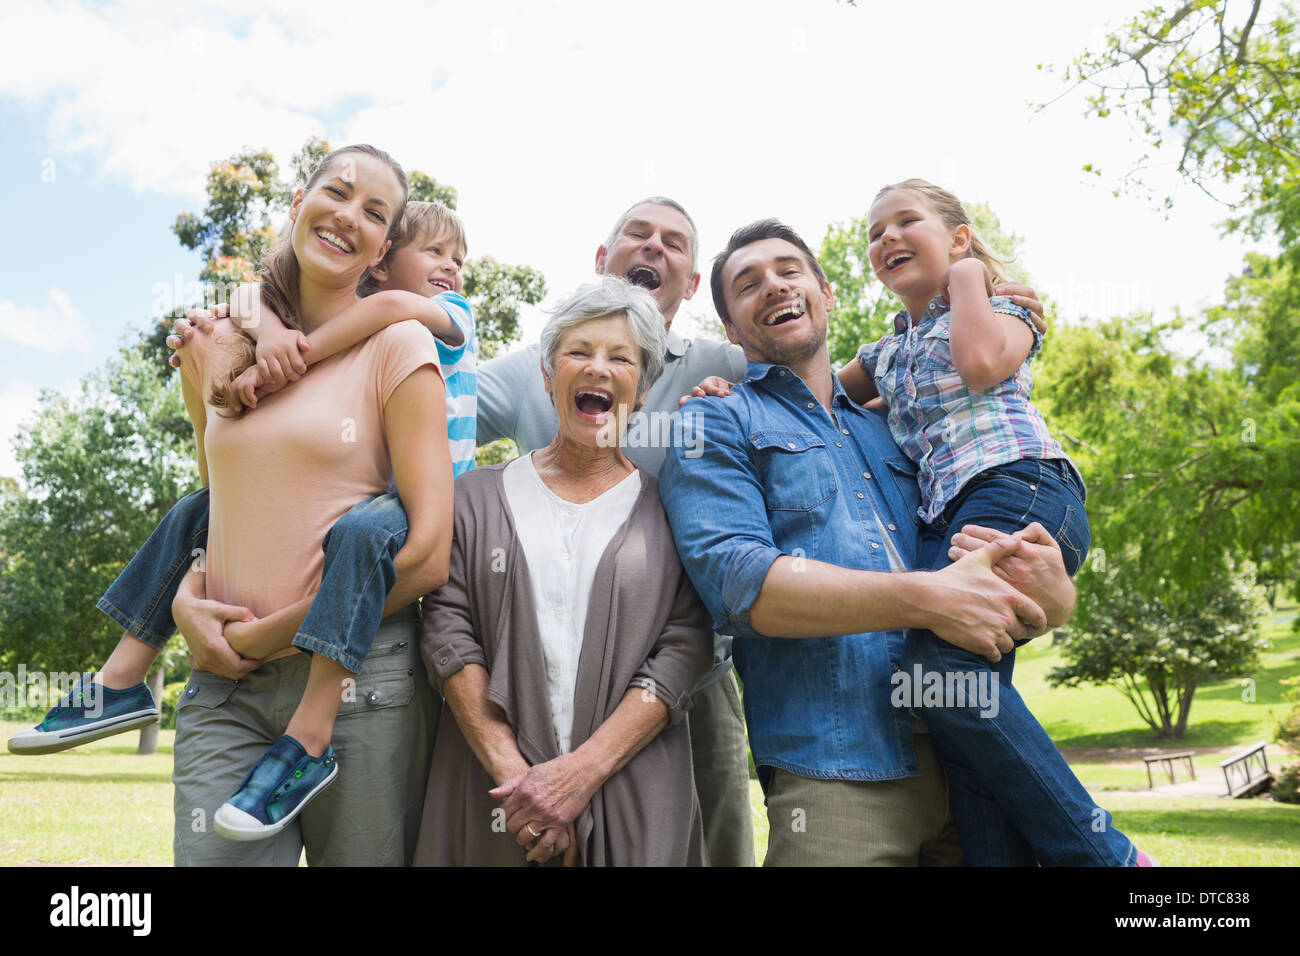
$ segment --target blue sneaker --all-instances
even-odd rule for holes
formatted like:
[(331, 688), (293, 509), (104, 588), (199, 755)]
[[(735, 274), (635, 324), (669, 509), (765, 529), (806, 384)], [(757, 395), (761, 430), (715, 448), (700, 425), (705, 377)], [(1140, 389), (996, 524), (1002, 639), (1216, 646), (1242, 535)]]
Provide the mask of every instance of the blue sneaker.
[(143, 683), (123, 690), (109, 689), (100, 684), (79, 682), (45, 717), (34, 729), (21, 732), (8, 739), (8, 750), (14, 754), (44, 754), (66, 750), (91, 741), (139, 728), (158, 721), (160, 712), (147, 686)]
[(319, 793), (334, 780), (338, 772), (338, 765), (330, 746), (321, 757), (311, 757), (297, 740), (284, 734), (256, 763), (245, 778), (236, 794), (220, 807), (214, 816), (214, 828), (218, 834), (228, 839), (244, 842), (264, 839), (277, 835)]

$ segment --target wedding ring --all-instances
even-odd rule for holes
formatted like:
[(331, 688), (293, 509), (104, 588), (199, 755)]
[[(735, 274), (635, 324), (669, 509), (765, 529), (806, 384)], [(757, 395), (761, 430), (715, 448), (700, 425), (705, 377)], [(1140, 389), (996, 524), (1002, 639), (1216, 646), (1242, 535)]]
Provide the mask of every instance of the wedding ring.
[(531, 824), (526, 824), (526, 828), (530, 834), (536, 838), (541, 837), (541, 834), (534, 830)]

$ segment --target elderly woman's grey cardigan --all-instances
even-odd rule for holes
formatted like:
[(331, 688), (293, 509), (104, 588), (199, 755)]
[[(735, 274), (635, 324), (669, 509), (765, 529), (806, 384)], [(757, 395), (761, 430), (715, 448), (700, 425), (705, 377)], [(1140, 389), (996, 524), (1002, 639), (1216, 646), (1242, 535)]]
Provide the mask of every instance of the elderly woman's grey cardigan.
[[(575, 824), (584, 865), (703, 865), (705, 856), (687, 724), (682, 719), (689, 705), (688, 691), (711, 663), (710, 621), (679, 561), (654, 479), (641, 472), (642, 490), (630, 515), (611, 540), (597, 566), (590, 597), (575, 693), (572, 747), (575, 751), (617, 708), (629, 688), (642, 686), (669, 706), (671, 723), (598, 791)], [(471, 470), (456, 481), (453, 540), (449, 583), (424, 601), (422, 649), (431, 682), (441, 691), (443, 681), (469, 664), (479, 664), (490, 672), (487, 698), (503, 709), (525, 759), (533, 765), (558, 757), (541, 642), (528, 570), (504, 493), (502, 466)], [(524, 851), (505, 829), (499, 803), (487, 795), (494, 782), (475, 757), (445, 702), (440, 716), (415, 865), (525, 865)]]

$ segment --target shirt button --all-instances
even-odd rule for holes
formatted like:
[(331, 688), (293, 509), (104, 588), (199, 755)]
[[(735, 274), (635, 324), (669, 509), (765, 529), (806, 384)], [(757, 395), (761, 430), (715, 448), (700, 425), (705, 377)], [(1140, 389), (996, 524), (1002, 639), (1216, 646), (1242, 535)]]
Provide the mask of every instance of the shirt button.
[(863, 472), (863, 477), (866, 479), (870, 480), (872, 475), (868, 472)]
[(570, 554), (566, 553), (562, 553), (562, 559), (566, 561), (570, 560)]
[(849, 430), (847, 429), (842, 429), (842, 434), (847, 435), (849, 435)]
[(872, 544), (871, 542), (871, 548), (876, 551), (880, 547), (878, 543), (873, 542)]
[(835, 444), (837, 448), (842, 448), (842, 443), (836, 440)]
[(795, 443), (791, 442), (789, 442), (788, 444), (787, 442), (787, 447), (793, 451), (796, 447)]
[(858, 499), (862, 499), (864, 498), (864, 494), (860, 492), (856, 494)]
[(896, 531), (896, 529), (895, 525), (891, 523), (887, 525), (889, 531)]
[(1031, 490), (1036, 490), (1036, 485), (1031, 484), (1030, 486), (1029, 486)]
[(811, 402), (810, 402), (805, 406), (809, 409), (813, 409), (815, 403)]
[(366, 696), (367, 702), (372, 705), (378, 703), (382, 697), (377, 691), (373, 691)]

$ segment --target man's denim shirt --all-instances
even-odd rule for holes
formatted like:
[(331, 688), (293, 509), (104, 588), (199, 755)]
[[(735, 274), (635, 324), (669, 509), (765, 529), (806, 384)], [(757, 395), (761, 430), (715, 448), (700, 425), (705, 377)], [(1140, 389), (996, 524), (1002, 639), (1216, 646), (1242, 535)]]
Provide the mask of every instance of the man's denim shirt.
[(909, 568), (916, 562), (919, 493), (913, 463), (897, 448), (882, 414), (856, 407), (833, 378), (835, 423), (798, 376), (787, 367), (750, 362), (745, 382), (734, 387), (729, 398), (694, 399), (686, 406), (695, 416), (702, 447), (672, 449), (660, 475), (660, 491), (683, 563), (719, 630), (734, 634), (734, 660), (744, 684), (744, 705), (755, 763), (811, 777), (858, 780), (892, 779), (916, 774), (908, 710), (891, 706), (891, 675), (901, 655), (904, 630), (815, 638), (766, 638), (753, 632), (748, 615), (772, 563), (783, 554), (860, 570), (890, 571), (882, 530)]

